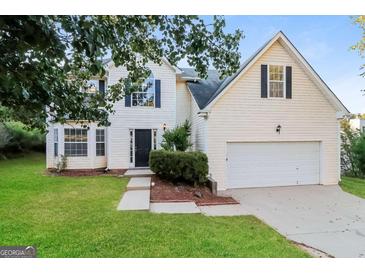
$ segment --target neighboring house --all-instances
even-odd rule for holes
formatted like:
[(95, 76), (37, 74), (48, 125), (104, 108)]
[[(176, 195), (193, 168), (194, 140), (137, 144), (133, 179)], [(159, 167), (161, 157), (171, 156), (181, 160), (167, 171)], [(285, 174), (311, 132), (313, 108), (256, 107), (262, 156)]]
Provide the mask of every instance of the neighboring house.
[(359, 118), (353, 118), (355, 119), (350, 119), (350, 124), (351, 128), (355, 130), (359, 130), (360, 132), (365, 133), (365, 119)]
[[(165, 60), (161, 66), (152, 63), (148, 64), (153, 74), (149, 80), (152, 84), (145, 94), (132, 94), (115, 105), (116, 113), (110, 116), (111, 127), (105, 128), (96, 128), (95, 124), (91, 124), (89, 130), (84, 130), (76, 125), (51, 124), (47, 138), (47, 168), (54, 168), (58, 160), (58, 155), (68, 155), (68, 169), (92, 169), (97, 168), (124, 169), (148, 166), (148, 154), (151, 149), (159, 149), (164, 129), (174, 127), (187, 119), (192, 123), (192, 149), (205, 152), (209, 160), (209, 176), (217, 182), (218, 191), (232, 188), (316, 184), (337, 184), (340, 179), (340, 131), (339, 120), (350, 113), (344, 106), (281, 31), (249, 58), (233, 76), (220, 80), (217, 71), (209, 70), (207, 79), (200, 79), (193, 69), (175, 68)], [(95, 83), (111, 85), (127, 74), (124, 69), (115, 67), (111, 61), (108, 65), (107, 78)]]

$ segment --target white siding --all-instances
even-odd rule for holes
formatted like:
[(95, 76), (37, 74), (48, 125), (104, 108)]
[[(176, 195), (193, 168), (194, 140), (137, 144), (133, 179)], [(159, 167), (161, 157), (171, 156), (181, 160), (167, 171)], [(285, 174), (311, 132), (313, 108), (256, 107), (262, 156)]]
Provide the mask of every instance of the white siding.
[[(67, 157), (67, 169), (86, 169), (105, 168), (107, 165), (107, 155), (103, 156), (96, 156), (96, 131), (97, 127), (96, 123), (91, 123), (93, 124), (89, 124), (88, 137), (88, 155), (84, 157)], [(80, 128), (81, 126), (74, 123), (70, 123), (65, 125), (57, 124), (52, 124), (48, 129), (49, 131), (47, 135), (47, 168), (56, 168), (58, 160), (58, 157), (54, 157), (54, 148), (53, 144), (54, 136), (54, 129), (57, 128), (58, 130), (58, 155), (64, 155), (64, 128)], [(105, 131), (106, 139), (108, 134), (108, 130)]]
[[(271, 48), (219, 99), (213, 107), (207, 121), (209, 170), (212, 176), (218, 183), (218, 190), (226, 190), (226, 152), (227, 142), (244, 142), (267, 141), (275, 142), (282, 141), (320, 141), (320, 184), (336, 184), (339, 180), (339, 153), (338, 149), (339, 141), (338, 137), (339, 131), (338, 122), (336, 118), (336, 112), (318, 88), (299, 65), (277, 41)], [(292, 66), (292, 99), (275, 99), (261, 98), (260, 87), (260, 64), (276, 63)], [(275, 131), (277, 125), (281, 125), (281, 135)]]
[(191, 141), (193, 146), (192, 147), (193, 150), (206, 152), (207, 150), (207, 146), (206, 133), (207, 125), (206, 127), (207, 122), (205, 118), (201, 117), (198, 113), (200, 110), (197, 104), (194, 99), (192, 99), (191, 110)]
[(186, 119), (187, 120), (191, 121), (191, 103), (192, 99), (189, 90), (187, 89), (186, 82), (182, 82), (178, 81), (176, 85), (176, 122), (178, 125), (184, 123)]
[[(171, 67), (164, 63), (160, 66), (149, 62), (148, 66), (151, 70), (155, 78), (161, 80), (161, 108), (145, 107), (125, 107), (124, 99), (115, 104), (115, 113), (109, 117), (111, 124), (109, 128), (108, 141), (108, 168), (115, 169), (127, 168), (132, 167), (129, 160), (130, 146), (129, 129), (157, 129), (157, 136), (158, 142), (161, 142), (163, 130), (163, 124), (166, 124), (167, 128), (171, 128), (175, 127), (176, 121), (176, 73)], [(122, 77), (127, 76), (127, 71), (123, 68), (115, 68), (112, 64), (109, 71), (108, 85), (114, 84)]]

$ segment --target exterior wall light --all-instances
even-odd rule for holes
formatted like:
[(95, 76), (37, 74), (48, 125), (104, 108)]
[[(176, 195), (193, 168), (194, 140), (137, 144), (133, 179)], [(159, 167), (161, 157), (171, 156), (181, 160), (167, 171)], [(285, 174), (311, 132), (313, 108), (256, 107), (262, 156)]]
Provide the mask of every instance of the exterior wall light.
[(163, 131), (166, 131), (167, 126), (165, 122), (163, 125)]
[(277, 125), (276, 130), (276, 132), (280, 134), (281, 130), (281, 125)]

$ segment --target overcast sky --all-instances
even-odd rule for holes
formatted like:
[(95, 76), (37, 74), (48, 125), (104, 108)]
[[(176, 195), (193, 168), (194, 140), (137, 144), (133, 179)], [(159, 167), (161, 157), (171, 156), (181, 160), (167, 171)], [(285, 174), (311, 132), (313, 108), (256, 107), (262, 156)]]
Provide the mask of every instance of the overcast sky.
[[(243, 61), (247, 58), (276, 33), (282, 30), (317, 72), (352, 113), (365, 113), (365, 97), (360, 90), (365, 89), (365, 79), (359, 76), (361, 64), (365, 63), (365, 59), (360, 57), (357, 52), (350, 50), (351, 46), (361, 39), (362, 31), (354, 24), (349, 16), (226, 16), (226, 30), (229, 31), (239, 28), (245, 32), (245, 39), (242, 40), (240, 48)], [(185, 62), (181, 62), (181, 67), (186, 66)]]

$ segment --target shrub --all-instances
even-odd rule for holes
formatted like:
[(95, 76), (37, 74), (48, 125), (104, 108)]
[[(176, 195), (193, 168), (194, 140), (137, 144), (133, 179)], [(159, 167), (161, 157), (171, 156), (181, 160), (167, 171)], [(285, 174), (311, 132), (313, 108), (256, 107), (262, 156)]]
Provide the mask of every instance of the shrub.
[(354, 157), (355, 162), (358, 170), (359, 170), (359, 175), (363, 177), (365, 176), (365, 134), (361, 134), (356, 140), (353, 145), (352, 149)]
[(56, 169), (58, 173), (62, 172), (63, 171), (67, 168), (67, 156), (61, 155), (60, 156), (58, 159), (58, 161), (56, 165)]
[(32, 150), (39, 151), (45, 151), (45, 136), (40, 130), (36, 129), (27, 129), (25, 125), (19, 122), (5, 122), (1, 124), (0, 131), (0, 154), (5, 155), (15, 153), (28, 151)]
[(195, 184), (193, 185), (202, 184), (207, 181), (208, 167), (208, 158), (204, 153), (200, 152), (191, 152), (173, 151), (159, 150), (155, 150), (150, 152), (150, 158), (149, 162), (151, 170), (155, 173), (162, 178), (168, 179), (174, 182), (178, 180), (182, 180)]
[(171, 130), (166, 130), (162, 137), (163, 137), (163, 140), (161, 144), (161, 147), (166, 150), (172, 151), (176, 150), (181, 151), (186, 151), (191, 145), (190, 141), (189, 141), (191, 133), (191, 124), (186, 120), (183, 124)]
[(345, 119), (341, 121), (341, 170), (343, 174), (356, 177), (359, 176), (360, 171), (359, 170), (353, 149), (356, 142), (360, 136), (360, 131), (352, 129), (348, 120)]

